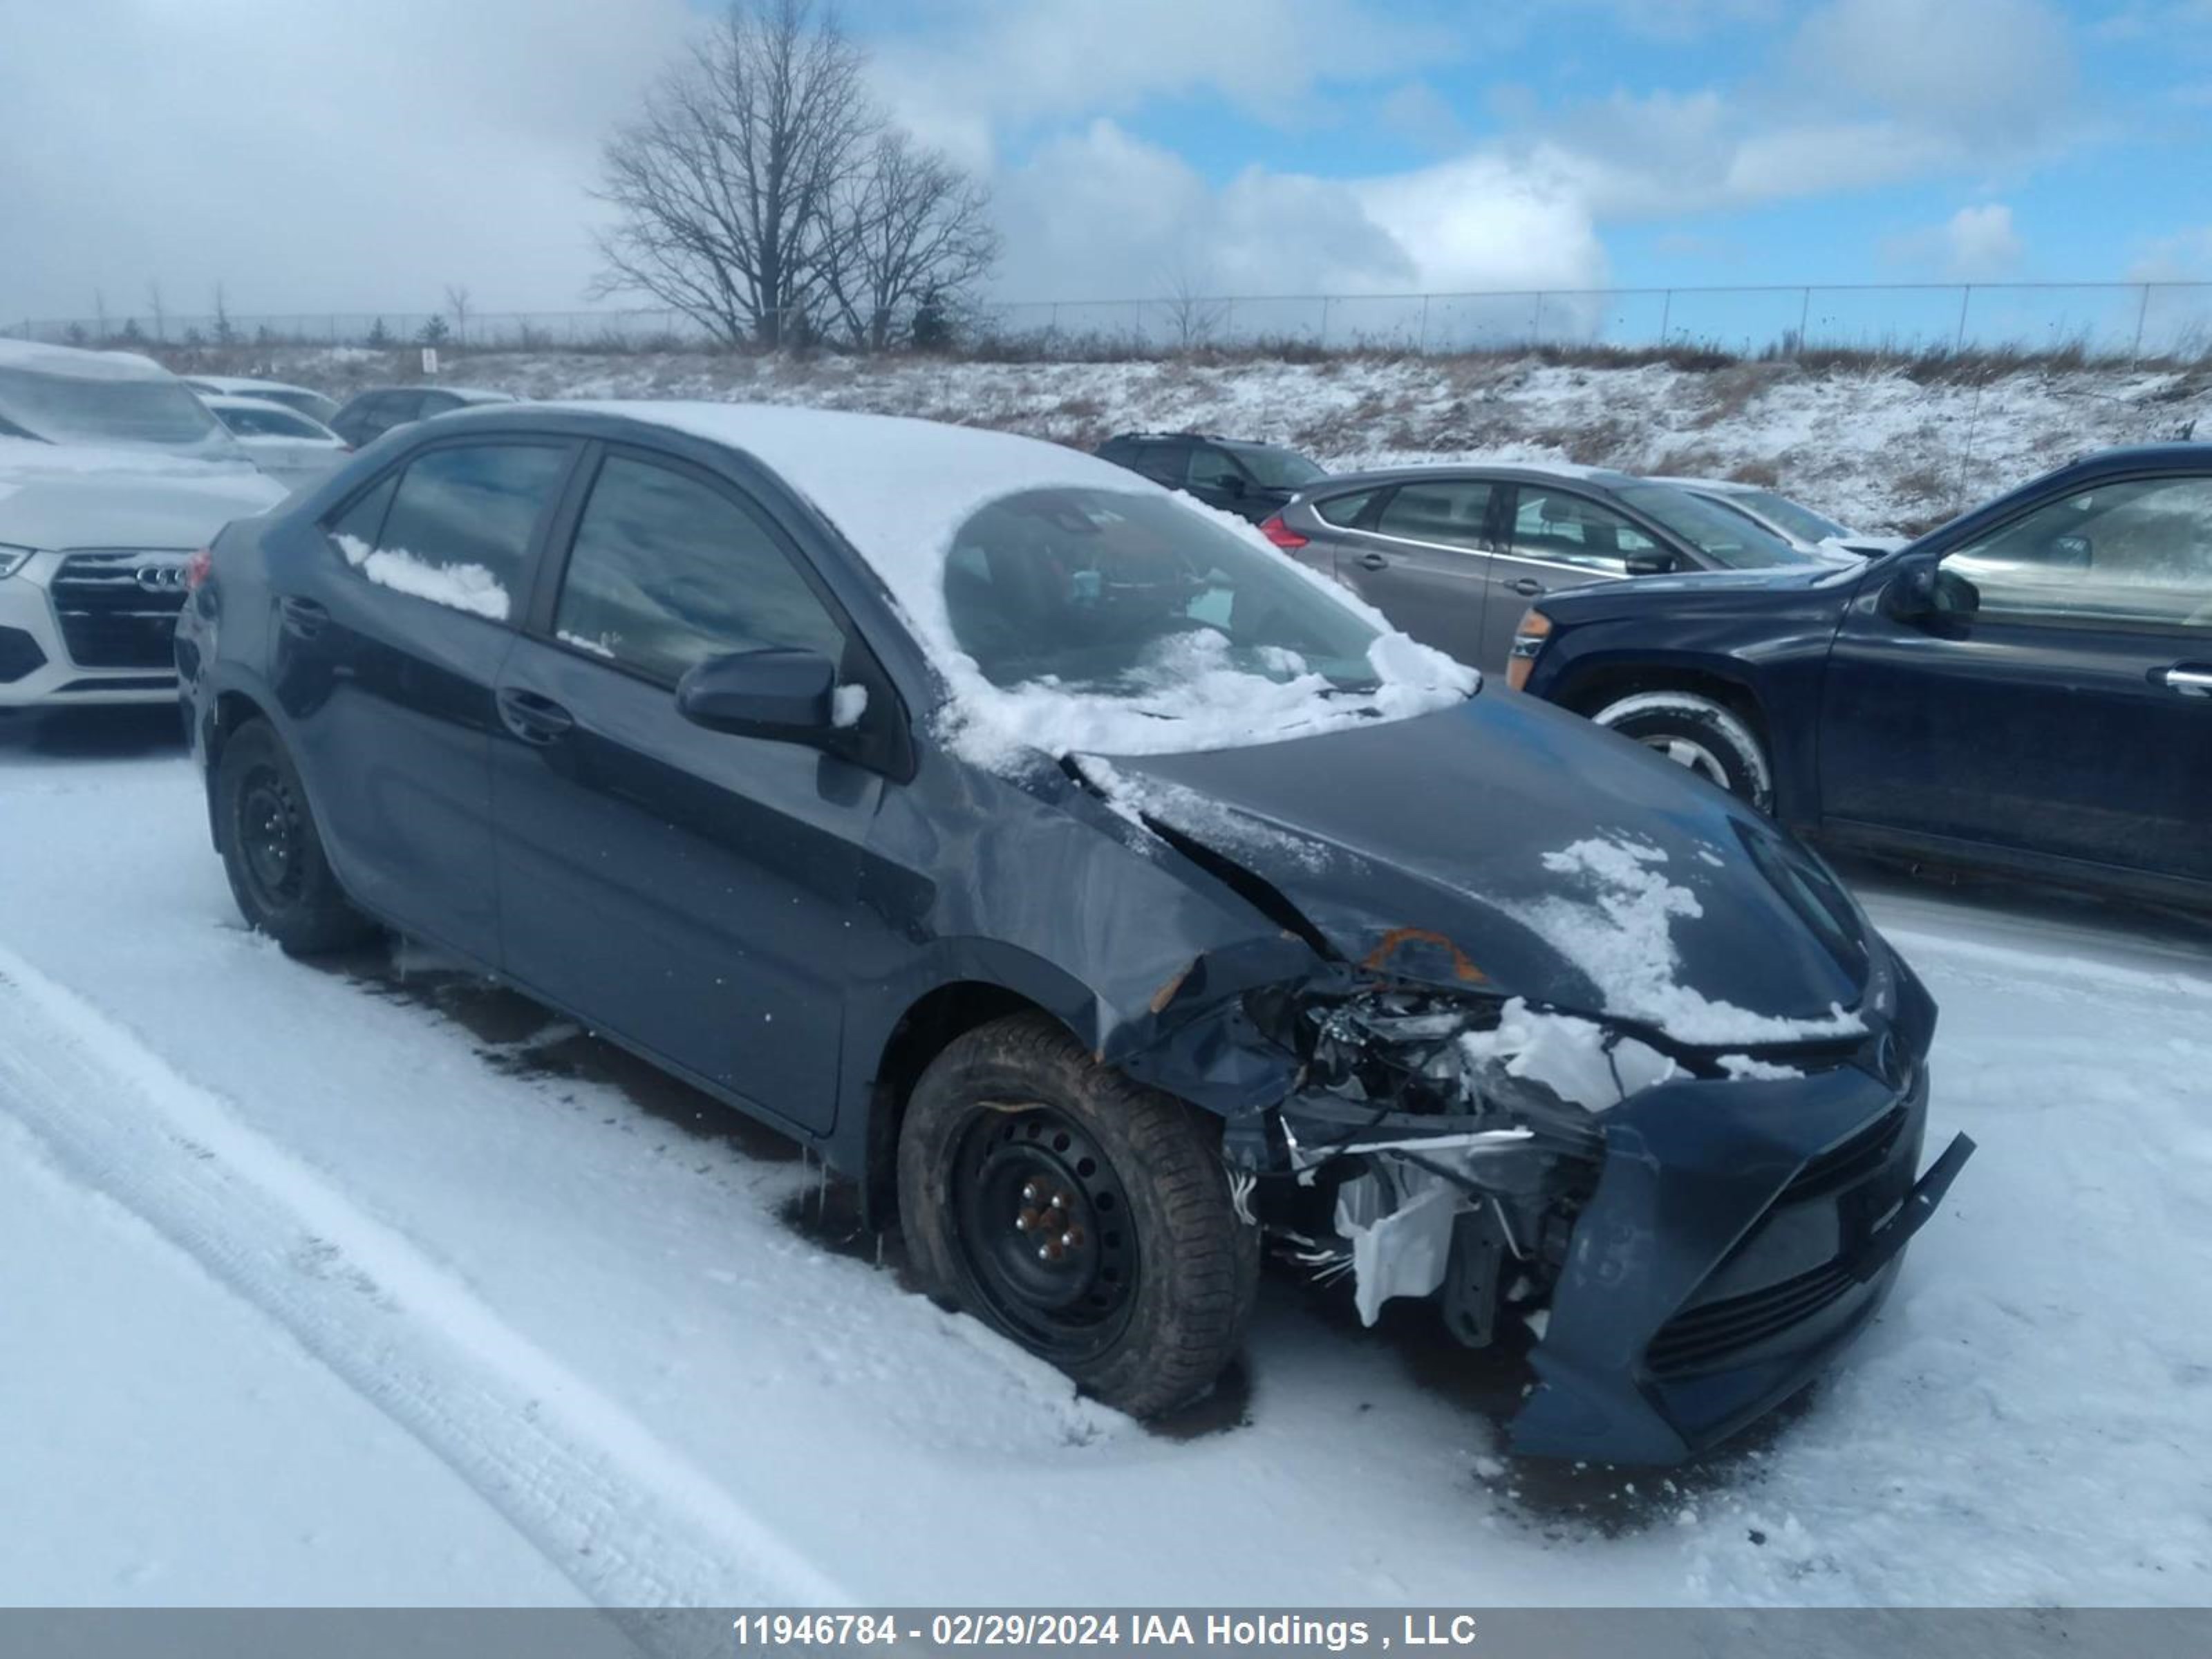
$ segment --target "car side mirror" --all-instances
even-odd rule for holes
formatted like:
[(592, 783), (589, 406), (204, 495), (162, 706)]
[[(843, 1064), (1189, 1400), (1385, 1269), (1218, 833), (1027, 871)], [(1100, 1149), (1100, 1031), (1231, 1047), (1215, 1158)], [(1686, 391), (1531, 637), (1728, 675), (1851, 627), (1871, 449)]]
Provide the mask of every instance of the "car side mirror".
[(678, 711), (687, 720), (706, 729), (727, 734), (819, 745), (836, 730), (832, 719), (837, 667), (825, 654), (801, 649), (770, 648), (734, 653), (700, 663), (686, 672), (676, 687)]
[(1626, 574), (1631, 577), (1653, 576), (1671, 573), (1676, 567), (1674, 556), (1663, 551), (1636, 551), (1625, 556)]
[(1913, 623), (1939, 613), (1971, 613), (1978, 609), (1979, 591), (1966, 579), (1954, 572), (1944, 571), (1937, 559), (1922, 558), (1905, 564), (1889, 582), (1882, 595), (1882, 607), (1893, 619)]

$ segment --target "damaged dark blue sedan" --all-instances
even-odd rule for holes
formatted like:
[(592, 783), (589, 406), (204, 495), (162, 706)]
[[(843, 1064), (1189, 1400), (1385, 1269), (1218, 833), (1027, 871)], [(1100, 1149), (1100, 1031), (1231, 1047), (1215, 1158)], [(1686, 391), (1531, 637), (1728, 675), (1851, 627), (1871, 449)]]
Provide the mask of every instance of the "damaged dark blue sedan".
[(1528, 1326), (1539, 1381), (1511, 1432), (1532, 1453), (1664, 1463), (1712, 1445), (1802, 1387), (1869, 1320), (1970, 1147), (1961, 1137), (1920, 1176), (1934, 1005), (1822, 863), (1721, 790), (1420, 647), (1238, 525), (1105, 463), (1027, 440), (914, 422), (720, 405), (493, 407), (391, 434), (318, 489), (228, 530), (195, 566), (176, 648), (215, 840), (243, 914), (295, 954), (335, 950), (385, 927), (428, 940), (816, 1148), (854, 1179), (933, 1290), (1131, 1413), (1157, 1413), (1204, 1393), (1238, 1348), (1266, 1247), (1346, 1287), (1368, 1320), (1394, 1297), (1424, 1301), (1471, 1348)]

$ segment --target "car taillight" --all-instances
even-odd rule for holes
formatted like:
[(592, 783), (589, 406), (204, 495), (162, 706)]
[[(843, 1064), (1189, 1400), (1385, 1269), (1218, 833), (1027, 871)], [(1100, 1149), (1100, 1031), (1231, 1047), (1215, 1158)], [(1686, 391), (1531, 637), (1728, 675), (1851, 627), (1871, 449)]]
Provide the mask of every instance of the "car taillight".
[(1280, 515), (1273, 515), (1263, 521), (1258, 527), (1261, 534), (1275, 546), (1290, 551), (1306, 546), (1310, 540), (1289, 527)]
[(1526, 611), (1516, 630), (1507, 665), (1507, 684), (1515, 690), (1524, 690), (1532, 672), (1534, 661), (1553, 632), (1552, 620), (1541, 611), (1533, 607)]
[(185, 568), (184, 586), (187, 592), (195, 592), (201, 587), (212, 574), (213, 564), (211, 549), (202, 549), (191, 555)]

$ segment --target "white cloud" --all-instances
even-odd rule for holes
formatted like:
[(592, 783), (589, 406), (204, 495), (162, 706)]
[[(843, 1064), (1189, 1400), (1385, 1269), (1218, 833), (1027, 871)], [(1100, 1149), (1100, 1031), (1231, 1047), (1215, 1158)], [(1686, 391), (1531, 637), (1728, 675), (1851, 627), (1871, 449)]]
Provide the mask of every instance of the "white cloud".
[(86, 315), (100, 286), (113, 315), (146, 314), (145, 283), (158, 278), (172, 313), (204, 311), (219, 281), (234, 311), (438, 307), (445, 283), (469, 284), (481, 306), (576, 307), (595, 263), (586, 229), (599, 143), (696, 19), (681, 0), (628, 0), (617, 28), (599, 0), (381, 0), (371, 6), (246, 0), (204, 6), (167, 0), (80, 0), (79, 4), (9, 7), (0, 67), (0, 204), (8, 256), (0, 261), (0, 316)]
[(1806, 84), (1863, 102), (1907, 125), (1981, 139), (2023, 139), (2042, 135), (2071, 103), (2075, 78), (2074, 49), (2064, 17), (2045, 0), (1832, 0), (1806, 18), (1791, 49), (1795, 69)]
[(1603, 281), (1604, 258), (1591, 216), (1571, 188), (1490, 155), (1474, 155), (1395, 177), (1339, 181), (1251, 168), (1217, 189), (1176, 155), (1099, 118), (1079, 133), (1044, 145), (1029, 163), (1000, 178), (997, 195), (1009, 247), (995, 289), (1007, 297), (1146, 298), (1163, 295), (1178, 275), (1232, 295), (1589, 287)]
[(1890, 239), (1882, 250), (1887, 257), (1900, 263), (1932, 268), (1951, 280), (1967, 282), (1994, 281), (2011, 275), (2016, 269), (2025, 248), (2008, 204), (1991, 203), (1963, 207), (1943, 223)]

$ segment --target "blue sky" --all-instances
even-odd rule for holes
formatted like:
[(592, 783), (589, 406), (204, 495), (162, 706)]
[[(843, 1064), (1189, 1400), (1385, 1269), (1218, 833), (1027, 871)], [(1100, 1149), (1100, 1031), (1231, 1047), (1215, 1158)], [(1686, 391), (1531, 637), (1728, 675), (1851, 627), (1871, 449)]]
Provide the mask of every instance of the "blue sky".
[[(875, 91), (900, 119), (988, 182), (1007, 243), (996, 289), (1002, 299), (1155, 298), (1175, 284), (1249, 295), (1756, 283), (2212, 279), (2212, 0), (841, 0), (847, 28), (868, 48)], [(601, 143), (714, 7), (702, 0), (0, 0), (0, 213), (11, 256), (0, 263), (0, 319), (145, 313), (156, 282), (172, 313), (206, 310), (219, 283), (234, 312), (431, 311), (456, 283), (484, 311), (580, 307), (594, 270), (592, 183)]]
[[(1133, 195), (1170, 179), (1204, 185), (1189, 223), (1173, 231), (1194, 262), (1246, 283), (1297, 286), (1328, 264), (1222, 211), (1224, 198), (1323, 183), (1368, 203), (1383, 180), (1412, 198), (1384, 226), (1402, 244), (1420, 241), (1422, 220), (1524, 239), (1529, 283), (1647, 284), (2102, 280), (2212, 275), (2212, 0), (1536, 0), (1366, 4), (1358, 0), (1060, 0), (1024, 7), (987, 0), (861, 1), (845, 15), (877, 50), (904, 111), (924, 130), (997, 174), (1016, 222), (1069, 173), (1125, 173)], [(1514, 259), (1474, 260), (1407, 246), (1417, 283), (1513, 277)], [(1056, 262), (1009, 260), (1017, 286), (1073, 281), (1064, 253)], [(1098, 248), (1090, 270), (1135, 281), (1133, 262)], [(1073, 58), (1040, 47), (1044, 33), (1083, 40)], [(1348, 286), (1383, 285), (1388, 260), (1358, 277), (1336, 263)], [(1549, 214), (1494, 210), (1520, 190)]]

